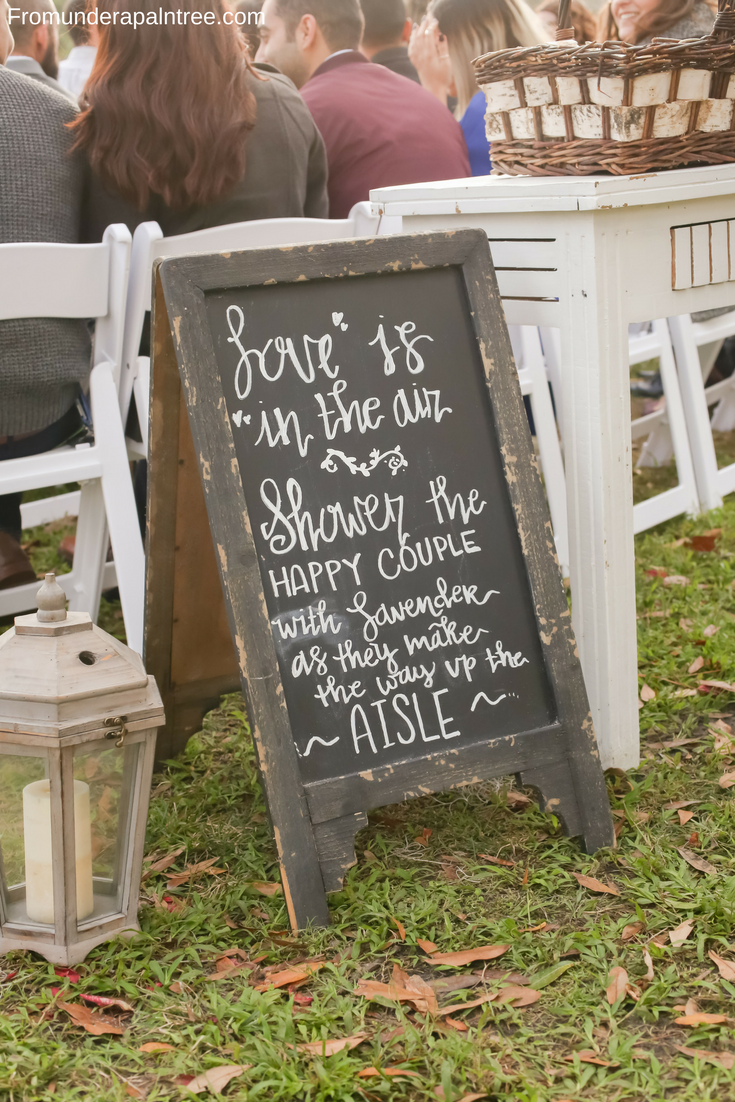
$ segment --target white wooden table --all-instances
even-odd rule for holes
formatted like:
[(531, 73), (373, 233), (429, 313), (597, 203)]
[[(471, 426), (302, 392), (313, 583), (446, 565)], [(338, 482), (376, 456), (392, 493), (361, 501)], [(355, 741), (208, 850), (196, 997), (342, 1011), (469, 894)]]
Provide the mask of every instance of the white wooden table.
[[(483, 177), (379, 189), (370, 193), (375, 212), (403, 217), (404, 232), (480, 226), (488, 233), (508, 323), (556, 327), (561, 331), (565, 451), (574, 624), (604, 767), (631, 768), (639, 762), (628, 336), (628, 323), (730, 305), (735, 299), (735, 164), (626, 177)], [(704, 401), (702, 396), (684, 395), (684, 401)]]

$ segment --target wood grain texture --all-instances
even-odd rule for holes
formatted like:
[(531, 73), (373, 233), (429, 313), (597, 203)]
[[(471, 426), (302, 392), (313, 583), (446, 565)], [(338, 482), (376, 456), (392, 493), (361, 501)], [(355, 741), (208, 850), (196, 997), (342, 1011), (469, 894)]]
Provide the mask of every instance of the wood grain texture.
[[(164, 761), (183, 750), (190, 736), (200, 730), (205, 713), (218, 706), (221, 696), (240, 688), (238, 665), (229, 626), (185, 404), (181, 397), (181, 383), (165, 306), (154, 289), (153, 322), (153, 348), (149, 437), (151, 458), (148, 477), (145, 666), (155, 677), (163, 698), (167, 724), (159, 732), (156, 751), (157, 761)], [(163, 324), (155, 324), (162, 311)]]
[(367, 826), (368, 820), (363, 811), (314, 825), (314, 831), (321, 870), (326, 893), (342, 890), (345, 875), (348, 869), (356, 864), (355, 847), (355, 837), (357, 832)]

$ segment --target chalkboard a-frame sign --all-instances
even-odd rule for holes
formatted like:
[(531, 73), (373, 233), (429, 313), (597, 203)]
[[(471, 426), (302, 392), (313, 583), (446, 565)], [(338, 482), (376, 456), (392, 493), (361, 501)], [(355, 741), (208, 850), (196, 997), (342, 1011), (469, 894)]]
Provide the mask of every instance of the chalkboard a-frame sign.
[(478, 229), (165, 260), (157, 267), (156, 347), (173, 340), (232, 633), (249, 710), (292, 926), (329, 922), (325, 892), (337, 890), (354, 859), (354, 839), (371, 808), (509, 773), (538, 790), (543, 804), (591, 851), (612, 841), (610, 812), (583, 680), (487, 241)]

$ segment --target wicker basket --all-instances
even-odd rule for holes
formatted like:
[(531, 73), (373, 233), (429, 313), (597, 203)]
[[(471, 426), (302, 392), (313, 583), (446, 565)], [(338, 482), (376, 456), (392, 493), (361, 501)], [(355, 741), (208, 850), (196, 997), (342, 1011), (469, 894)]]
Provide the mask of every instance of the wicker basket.
[(735, 162), (735, 0), (719, 0), (719, 12), (711, 36), (681, 41), (660, 38), (645, 46), (630, 46), (620, 42), (589, 43), (579, 48), (570, 36), (568, 3), (561, 3), (556, 43), (491, 53), (474, 61), (477, 79), (487, 98), (486, 126), (494, 173), (537, 175), (586, 175), (603, 172), (620, 175), (697, 165)]

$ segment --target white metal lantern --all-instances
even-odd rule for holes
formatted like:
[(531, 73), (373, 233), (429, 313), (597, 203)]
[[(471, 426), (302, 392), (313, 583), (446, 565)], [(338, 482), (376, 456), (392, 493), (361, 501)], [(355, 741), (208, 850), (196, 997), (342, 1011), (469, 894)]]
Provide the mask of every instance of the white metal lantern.
[(122, 931), (138, 931), (137, 906), (157, 727), (164, 723), (162, 703), (154, 678), (147, 675), (140, 656), (92, 623), (87, 613), (65, 612), (65, 595), (51, 572), (38, 593), (38, 613), (14, 618), (15, 627), (0, 637), (0, 954), (15, 949), (32, 949), (56, 964), (71, 965), (83, 960), (91, 948)]

